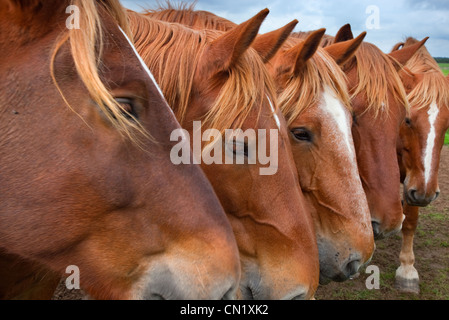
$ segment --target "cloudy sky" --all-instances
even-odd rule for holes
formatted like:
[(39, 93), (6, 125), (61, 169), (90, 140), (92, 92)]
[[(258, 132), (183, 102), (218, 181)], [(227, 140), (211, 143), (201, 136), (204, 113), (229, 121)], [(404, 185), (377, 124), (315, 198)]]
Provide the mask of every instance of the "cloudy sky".
[[(407, 36), (412, 36), (420, 40), (426, 36), (430, 37), (426, 45), (431, 54), (435, 57), (449, 57), (449, 0), (444, 0), (197, 0), (196, 9), (201, 10), (206, 10), (228, 19), (236, 23), (240, 23), (248, 19), (264, 8), (268, 8), (270, 12), (261, 28), (262, 33), (281, 27), (294, 19), (300, 20), (294, 31), (305, 31), (325, 27), (329, 35), (334, 35), (343, 24), (350, 23), (355, 36), (363, 31), (367, 31), (366, 41), (372, 42), (385, 52), (389, 52), (395, 43), (401, 41)], [(157, 7), (157, 0), (122, 0), (123, 5), (128, 8), (139, 11), (141, 7), (150, 8)], [(187, 3), (191, 3), (191, 0), (183, 0)], [(171, 3), (180, 3), (172, 0)]]

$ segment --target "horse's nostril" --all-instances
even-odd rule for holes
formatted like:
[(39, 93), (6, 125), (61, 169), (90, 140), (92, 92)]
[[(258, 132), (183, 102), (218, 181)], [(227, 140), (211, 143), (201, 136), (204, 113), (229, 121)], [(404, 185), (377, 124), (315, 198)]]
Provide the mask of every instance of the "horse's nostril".
[(357, 273), (361, 265), (361, 261), (358, 259), (351, 261), (346, 265), (346, 270), (345, 270), (348, 277)]
[(440, 193), (438, 190), (435, 194), (435, 195), (432, 201), (436, 200), (438, 197)]
[(414, 189), (410, 189), (408, 192), (409, 198), (413, 201), (417, 201), (416, 192), (416, 190)]

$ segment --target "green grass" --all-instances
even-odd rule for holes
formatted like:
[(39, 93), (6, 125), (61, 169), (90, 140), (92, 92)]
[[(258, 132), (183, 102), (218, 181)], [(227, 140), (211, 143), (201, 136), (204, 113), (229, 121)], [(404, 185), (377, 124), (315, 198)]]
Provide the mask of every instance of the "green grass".
[(435, 212), (431, 212), (433, 213), (429, 213), (420, 215), (420, 218), (423, 219), (429, 219), (435, 221), (443, 221), (448, 220), (448, 216), (449, 217), (447, 214)]
[(440, 244), (441, 247), (449, 248), (449, 241), (441, 241)]
[(446, 76), (449, 74), (449, 63), (439, 63), (439, 65), (443, 72)]

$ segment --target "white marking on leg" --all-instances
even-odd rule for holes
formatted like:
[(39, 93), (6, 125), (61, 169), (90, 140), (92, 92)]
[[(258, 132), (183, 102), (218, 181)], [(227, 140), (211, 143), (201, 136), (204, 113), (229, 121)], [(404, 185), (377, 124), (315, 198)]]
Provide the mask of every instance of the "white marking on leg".
[(413, 265), (408, 265), (402, 264), (396, 271), (396, 277), (399, 277), (410, 280), (418, 280), (419, 282), (419, 276), (418, 272)]
[(433, 151), (434, 151), (436, 134), (435, 131), (435, 122), (440, 109), (438, 107), (435, 101), (430, 106), (428, 111), (430, 128), (424, 152), (424, 158), (423, 158), (425, 182), (425, 188), (426, 188), (431, 175)]

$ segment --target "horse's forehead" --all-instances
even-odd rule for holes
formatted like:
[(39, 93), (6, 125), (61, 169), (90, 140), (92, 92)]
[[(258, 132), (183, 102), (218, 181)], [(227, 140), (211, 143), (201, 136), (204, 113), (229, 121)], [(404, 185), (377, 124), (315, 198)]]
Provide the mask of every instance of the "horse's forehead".
[(320, 108), (331, 120), (327, 124), (335, 126), (335, 131), (340, 133), (338, 134), (342, 136), (343, 141), (340, 141), (345, 144), (349, 151), (352, 152), (353, 148), (352, 143), (350, 114), (343, 104), (332, 92), (329, 88), (325, 88), (323, 92), (321, 103), (319, 104)]

